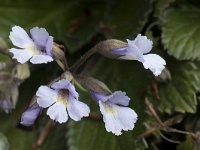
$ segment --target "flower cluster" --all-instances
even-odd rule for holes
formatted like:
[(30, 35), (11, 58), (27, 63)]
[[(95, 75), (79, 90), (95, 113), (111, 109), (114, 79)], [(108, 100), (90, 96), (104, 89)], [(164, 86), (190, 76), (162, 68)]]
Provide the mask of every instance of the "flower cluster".
[[(89, 116), (90, 111), (89, 106), (79, 100), (79, 95), (75, 88), (74, 83), (78, 81), (73, 76), (66, 68), (66, 70), (61, 77), (49, 85), (43, 85), (39, 87), (36, 93), (36, 98), (22, 115), (21, 124), (28, 126), (33, 124), (38, 116), (44, 108), (47, 108), (46, 114), (52, 119), (60, 123), (64, 123), (68, 121), (69, 117), (75, 121), (81, 120), (81, 118)], [(105, 123), (105, 127), (108, 132), (111, 132), (116, 135), (121, 135), (123, 130), (125, 131), (132, 130), (134, 127), (138, 117), (135, 111), (128, 107), (130, 99), (125, 92), (119, 91), (111, 92), (107, 86), (102, 82), (91, 77), (82, 77), (82, 83), (86, 89), (87, 89), (91, 96), (100, 107), (100, 111), (103, 116), (103, 120)], [(36, 64), (45, 63), (53, 61), (55, 57), (52, 51), (53, 39), (44, 28), (35, 27), (30, 30), (31, 39), (24, 29), (18, 26), (14, 26), (9, 37), (13, 44), (19, 48), (11, 48), (10, 51), (14, 55), (13, 57), (20, 63), (26, 63), (29, 59), (31, 63)], [(120, 41), (116, 44), (105, 45), (105, 50), (102, 45), (98, 45), (99, 51), (102, 55), (119, 59), (133, 60), (137, 60), (142, 63), (145, 69), (150, 69), (153, 73), (156, 76), (160, 75), (166, 64), (165, 60), (156, 54), (148, 54), (152, 48), (152, 41), (139, 34), (133, 41), (127, 39), (127, 43)], [(7, 109), (7, 104), (3, 101), (2, 105), (4, 105)], [(65, 76), (70, 74), (70, 78)]]

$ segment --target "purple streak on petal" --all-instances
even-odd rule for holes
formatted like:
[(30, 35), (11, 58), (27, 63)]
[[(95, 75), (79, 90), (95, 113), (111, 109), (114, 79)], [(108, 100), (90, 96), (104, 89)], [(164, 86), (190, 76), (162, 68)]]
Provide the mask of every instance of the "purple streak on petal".
[(110, 95), (102, 94), (104, 93), (91, 92), (91, 94), (92, 98), (98, 102), (99, 101), (103, 101), (103, 102), (107, 101), (110, 97)]
[(69, 90), (69, 94), (71, 94), (74, 98), (78, 100), (79, 96), (79, 95), (76, 91), (74, 85), (69, 82), (67, 89)]
[(10, 111), (14, 108), (13, 107), (10, 101), (9, 101), (5, 99), (3, 99), (0, 104), (1, 106), (1, 107), (5, 113), (7, 113), (12, 112)]
[(27, 110), (24, 112), (23, 113), (21, 118), (21, 122), (20, 123), (25, 126), (29, 126), (33, 125), (33, 124), (37, 118), (40, 113), (42, 109), (43, 108), (39, 107), (37, 103), (32, 104), (34, 105), (29, 106)]
[(45, 30), (47, 29), (35, 27), (30, 30), (30, 31), (32, 38), (34, 42), (38, 47), (39, 48), (42, 50), (44, 50), (44, 49), (46, 46), (47, 41), (49, 37), (49, 35), (47, 31)]
[(53, 83), (51, 86), (51, 88), (55, 89), (56, 90), (64, 89), (68, 89), (68, 85), (70, 82), (68, 80), (62, 79), (58, 81)]
[(110, 101), (111, 103), (120, 105), (124, 106), (128, 106), (129, 104), (130, 99), (126, 94), (126, 92), (119, 91), (115, 91), (111, 96), (109, 99), (109, 103)]
[(137, 60), (141, 62), (145, 61), (144, 60), (143, 57), (143, 53), (135, 44), (135, 42), (127, 39), (128, 45), (127, 49), (128, 53), (127, 51), (128, 54), (126, 55), (130, 55)]
[(65, 79), (61, 79), (63, 80), (60, 80), (52, 84), (51, 87), (52, 88), (56, 90), (65, 89), (69, 91), (69, 95), (70, 94), (76, 99), (78, 99), (79, 95), (76, 91), (74, 85), (70, 83), (71, 82)]
[(53, 37), (51, 36), (50, 35), (47, 41), (46, 46), (45, 45), (46, 52), (49, 56), (53, 57), (52, 47), (53, 45)]
[(126, 55), (127, 51), (127, 49), (125, 48), (120, 48), (118, 49), (114, 49), (113, 48), (112, 53), (120, 55)]

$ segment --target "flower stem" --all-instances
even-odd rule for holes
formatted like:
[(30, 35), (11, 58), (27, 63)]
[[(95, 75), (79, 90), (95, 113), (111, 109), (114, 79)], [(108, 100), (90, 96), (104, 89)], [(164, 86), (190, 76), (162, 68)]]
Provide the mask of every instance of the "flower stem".
[(70, 69), (72, 72), (76, 72), (83, 63), (87, 61), (87, 59), (91, 56), (97, 51), (96, 47), (91, 48), (89, 51), (87, 51), (82, 57), (81, 55), (80, 59), (78, 59)]
[(51, 130), (55, 124), (52, 120), (49, 120), (44, 128), (40, 134), (38, 139), (34, 145), (33, 146), (33, 150), (35, 150), (41, 147), (44, 143), (48, 137), (49, 134)]
[(66, 67), (65, 66), (60, 60), (56, 60), (57, 63), (60, 68), (64, 71), (66, 71)]

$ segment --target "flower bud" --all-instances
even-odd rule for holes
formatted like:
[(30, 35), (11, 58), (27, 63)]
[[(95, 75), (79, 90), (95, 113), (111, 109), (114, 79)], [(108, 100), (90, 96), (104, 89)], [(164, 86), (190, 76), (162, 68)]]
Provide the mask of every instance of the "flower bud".
[(0, 52), (4, 53), (8, 53), (8, 46), (6, 42), (4, 42), (6, 41), (1, 38), (0, 39)]
[(97, 93), (108, 94), (112, 93), (108, 87), (102, 82), (98, 80), (91, 77), (82, 77), (78, 80), (85, 86), (86, 89), (92, 93)]
[(73, 79), (73, 75), (70, 73), (72, 72), (66, 71), (62, 74), (61, 78), (64, 79), (65, 79), (71, 82)]
[(52, 49), (53, 56), (56, 58), (54, 59), (63, 60), (65, 59), (65, 54), (58, 44), (54, 43)]
[(166, 67), (158, 77), (156, 77), (156, 79), (157, 81), (165, 83), (163, 82), (167, 82), (171, 80), (171, 73), (170, 72)]
[(127, 43), (119, 40), (114, 39), (111, 39), (103, 41), (98, 44), (97, 45), (96, 47), (99, 53), (104, 56), (112, 59), (117, 59), (119, 57), (124, 55), (124, 53), (119, 53), (122, 51), (126, 51)]
[(1, 100), (0, 105), (3, 111), (8, 114), (8, 113), (12, 111), (13, 107), (14, 106), (10, 103), (12, 102), (4, 98), (5, 99)]
[(17, 64), (16, 69), (16, 77), (21, 80), (25, 80), (26, 79), (30, 76), (30, 72), (29, 67), (27, 63), (23, 64)]
[(39, 106), (36, 102), (34, 103), (28, 107), (26, 111), (24, 112), (23, 113), (21, 117), (21, 122), (19, 123), (26, 126), (30, 126), (33, 125), (35, 121), (39, 115), (42, 109), (43, 108), (39, 107)]

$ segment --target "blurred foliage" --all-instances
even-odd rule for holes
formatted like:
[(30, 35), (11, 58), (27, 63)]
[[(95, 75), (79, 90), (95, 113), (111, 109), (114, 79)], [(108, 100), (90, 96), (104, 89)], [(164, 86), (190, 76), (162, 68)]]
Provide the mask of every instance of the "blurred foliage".
[(191, 150), (195, 149), (195, 143), (191, 135), (188, 135), (185, 141), (181, 143), (177, 146), (177, 150)]
[[(193, 123), (196, 129), (200, 129), (200, 124), (195, 124), (192, 118), (196, 118), (199, 122), (199, 115), (198, 111), (199, 103), (196, 95), (200, 90), (200, 44), (200, 3), (196, 0), (90, 0), (36, 0), (32, 1), (24, 0), (0, 0), (0, 96), (7, 95), (18, 100), (15, 110), (10, 114), (0, 113), (0, 149), (7, 150), (9, 142), (10, 150), (27, 150), (32, 149), (40, 134), (43, 130), (46, 122), (42, 119), (44, 112), (35, 126), (27, 129), (19, 125), (20, 116), (30, 102), (36, 91), (40, 85), (45, 84), (59, 76), (61, 71), (54, 62), (46, 65), (21, 65), (12, 60), (8, 50), (11, 45), (8, 36), (13, 25), (20, 25), (28, 30), (34, 26), (45, 27), (58, 43), (63, 43), (67, 50), (66, 55), (70, 63), (75, 62), (78, 57), (100, 41), (109, 38), (114, 38), (122, 40), (132, 39), (139, 33), (147, 35), (154, 41), (153, 53), (158, 53), (167, 61), (167, 75), (165, 71), (160, 77), (155, 78), (150, 71), (144, 69), (140, 63), (133, 61), (124, 61), (108, 60), (97, 54), (88, 60), (81, 72), (84, 74), (89, 74), (106, 83), (112, 91), (119, 90), (126, 91), (128, 96), (132, 99), (130, 106), (138, 113), (138, 120), (133, 131), (125, 132), (119, 137), (105, 131), (104, 122), (85, 118), (78, 122), (70, 121), (66, 124), (61, 125), (57, 124), (50, 132), (46, 141), (40, 148), (43, 150), (120, 150), (167, 149), (164, 145), (169, 144), (169, 140), (160, 136), (160, 133), (168, 131), (153, 132), (148, 137), (144, 136), (138, 140), (138, 136), (152, 128), (158, 128), (158, 122), (149, 111), (145, 102), (145, 98), (148, 97), (158, 115), (162, 121), (167, 120), (179, 113), (184, 114), (184, 121), (173, 127), (182, 130), (188, 130), (196, 133), (198, 130), (193, 131)], [(173, 149), (181, 150), (188, 149), (196, 149), (198, 142), (194, 142), (194, 137), (189, 135), (180, 135), (167, 133), (172, 140), (175, 139), (182, 143), (173, 145)], [(91, 108), (92, 112), (100, 113), (97, 105), (91, 99), (87, 92), (80, 91), (80, 99), (87, 103)], [(19, 96), (15, 94), (19, 91)]]
[(7, 139), (1, 132), (0, 135), (0, 149), (3, 150), (9, 150), (9, 144)]

